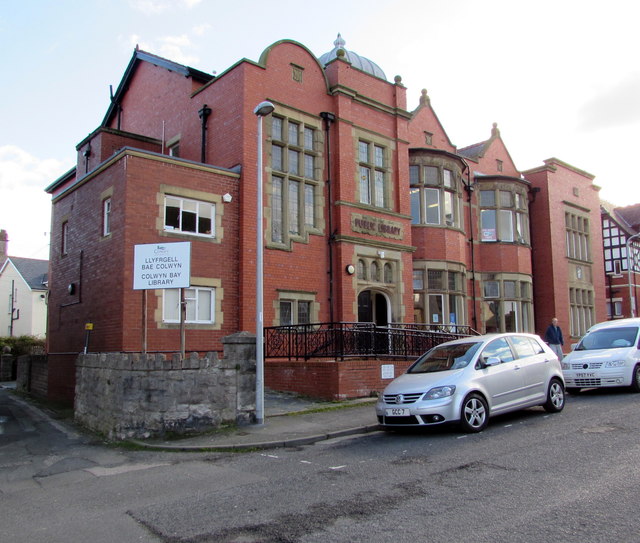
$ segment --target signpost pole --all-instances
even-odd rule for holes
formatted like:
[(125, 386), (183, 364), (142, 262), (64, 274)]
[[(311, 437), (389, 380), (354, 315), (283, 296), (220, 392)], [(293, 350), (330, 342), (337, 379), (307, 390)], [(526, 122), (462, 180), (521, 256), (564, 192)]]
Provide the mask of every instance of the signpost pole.
[(185, 360), (185, 322), (186, 304), (184, 292), (184, 288), (180, 288), (180, 346), (181, 360)]
[(148, 327), (147, 320), (147, 289), (143, 290), (142, 303), (142, 317), (143, 321), (142, 334), (142, 353), (146, 355), (147, 349), (147, 325)]

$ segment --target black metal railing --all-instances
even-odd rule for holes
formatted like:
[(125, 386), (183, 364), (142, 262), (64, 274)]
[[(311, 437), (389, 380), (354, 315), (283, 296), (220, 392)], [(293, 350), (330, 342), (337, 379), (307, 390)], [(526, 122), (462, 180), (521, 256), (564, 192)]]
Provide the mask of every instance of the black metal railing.
[(380, 357), (415, 358), (431, 348), (446, 341), (478, 334), (470, 326), (393, 323), (388, 326), (381, 327), (371, 323), (356, 323), (340, 322), (338, 323), (318, 323), (273, 327), (264, 327), (265, 358), (301, 359), (306, 360), (313, 358)]

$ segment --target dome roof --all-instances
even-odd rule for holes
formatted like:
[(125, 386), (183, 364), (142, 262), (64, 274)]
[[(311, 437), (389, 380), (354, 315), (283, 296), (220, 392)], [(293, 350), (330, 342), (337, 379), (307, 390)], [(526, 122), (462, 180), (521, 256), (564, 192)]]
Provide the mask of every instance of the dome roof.
[[(349, 63), (353, 66), (380, 79), (386, 80), (386, 76), (382, 70), (377, 64), (365, 57), (361, 56), (354, 52), (345, 49), (345, 41), (339, 33), (334, 43), (334, 47), (331, 51), (320, 56), (319, 61), (324, 68), (327, 64), (339, 56), (344, 56)], [(344, 52), (344, 55), (339, 53), (339, 51)]]

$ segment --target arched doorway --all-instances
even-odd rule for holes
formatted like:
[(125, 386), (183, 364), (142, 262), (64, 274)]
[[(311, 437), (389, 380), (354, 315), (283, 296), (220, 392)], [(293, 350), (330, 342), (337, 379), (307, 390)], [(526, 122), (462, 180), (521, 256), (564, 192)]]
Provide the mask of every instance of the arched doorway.
[(358, 322), (372, 322), (377, 326), (383, 327), (388, 325), (390, 320), (388, 299), (385, 295), (379, 292), (370, 290), (363, 290), (358, 296)]
[(376, 329), (370, 329), (362, 334), (359, 339), (359, 346), (362, 352), (366, 352), (381, 353), (388, 352), (388, 344), (389, 340), (386, 328), (390, 320), (390, 308), (387, 297), (383, 294), (379, 292), (370, 290), (364, 290), (358, 296), (358, 321), (362, 323), (374, 323)]

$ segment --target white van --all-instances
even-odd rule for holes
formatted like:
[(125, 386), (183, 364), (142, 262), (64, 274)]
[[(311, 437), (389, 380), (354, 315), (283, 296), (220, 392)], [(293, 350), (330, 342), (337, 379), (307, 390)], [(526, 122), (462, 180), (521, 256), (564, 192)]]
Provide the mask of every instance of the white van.
[(591, 327), (567, 356), (562, 360), (562, 369), (568, 393), (577, 393), (583, 388), (631, 386), (634, 392), (640, 392), (640, 318), (632, 318), (599, 323)]

